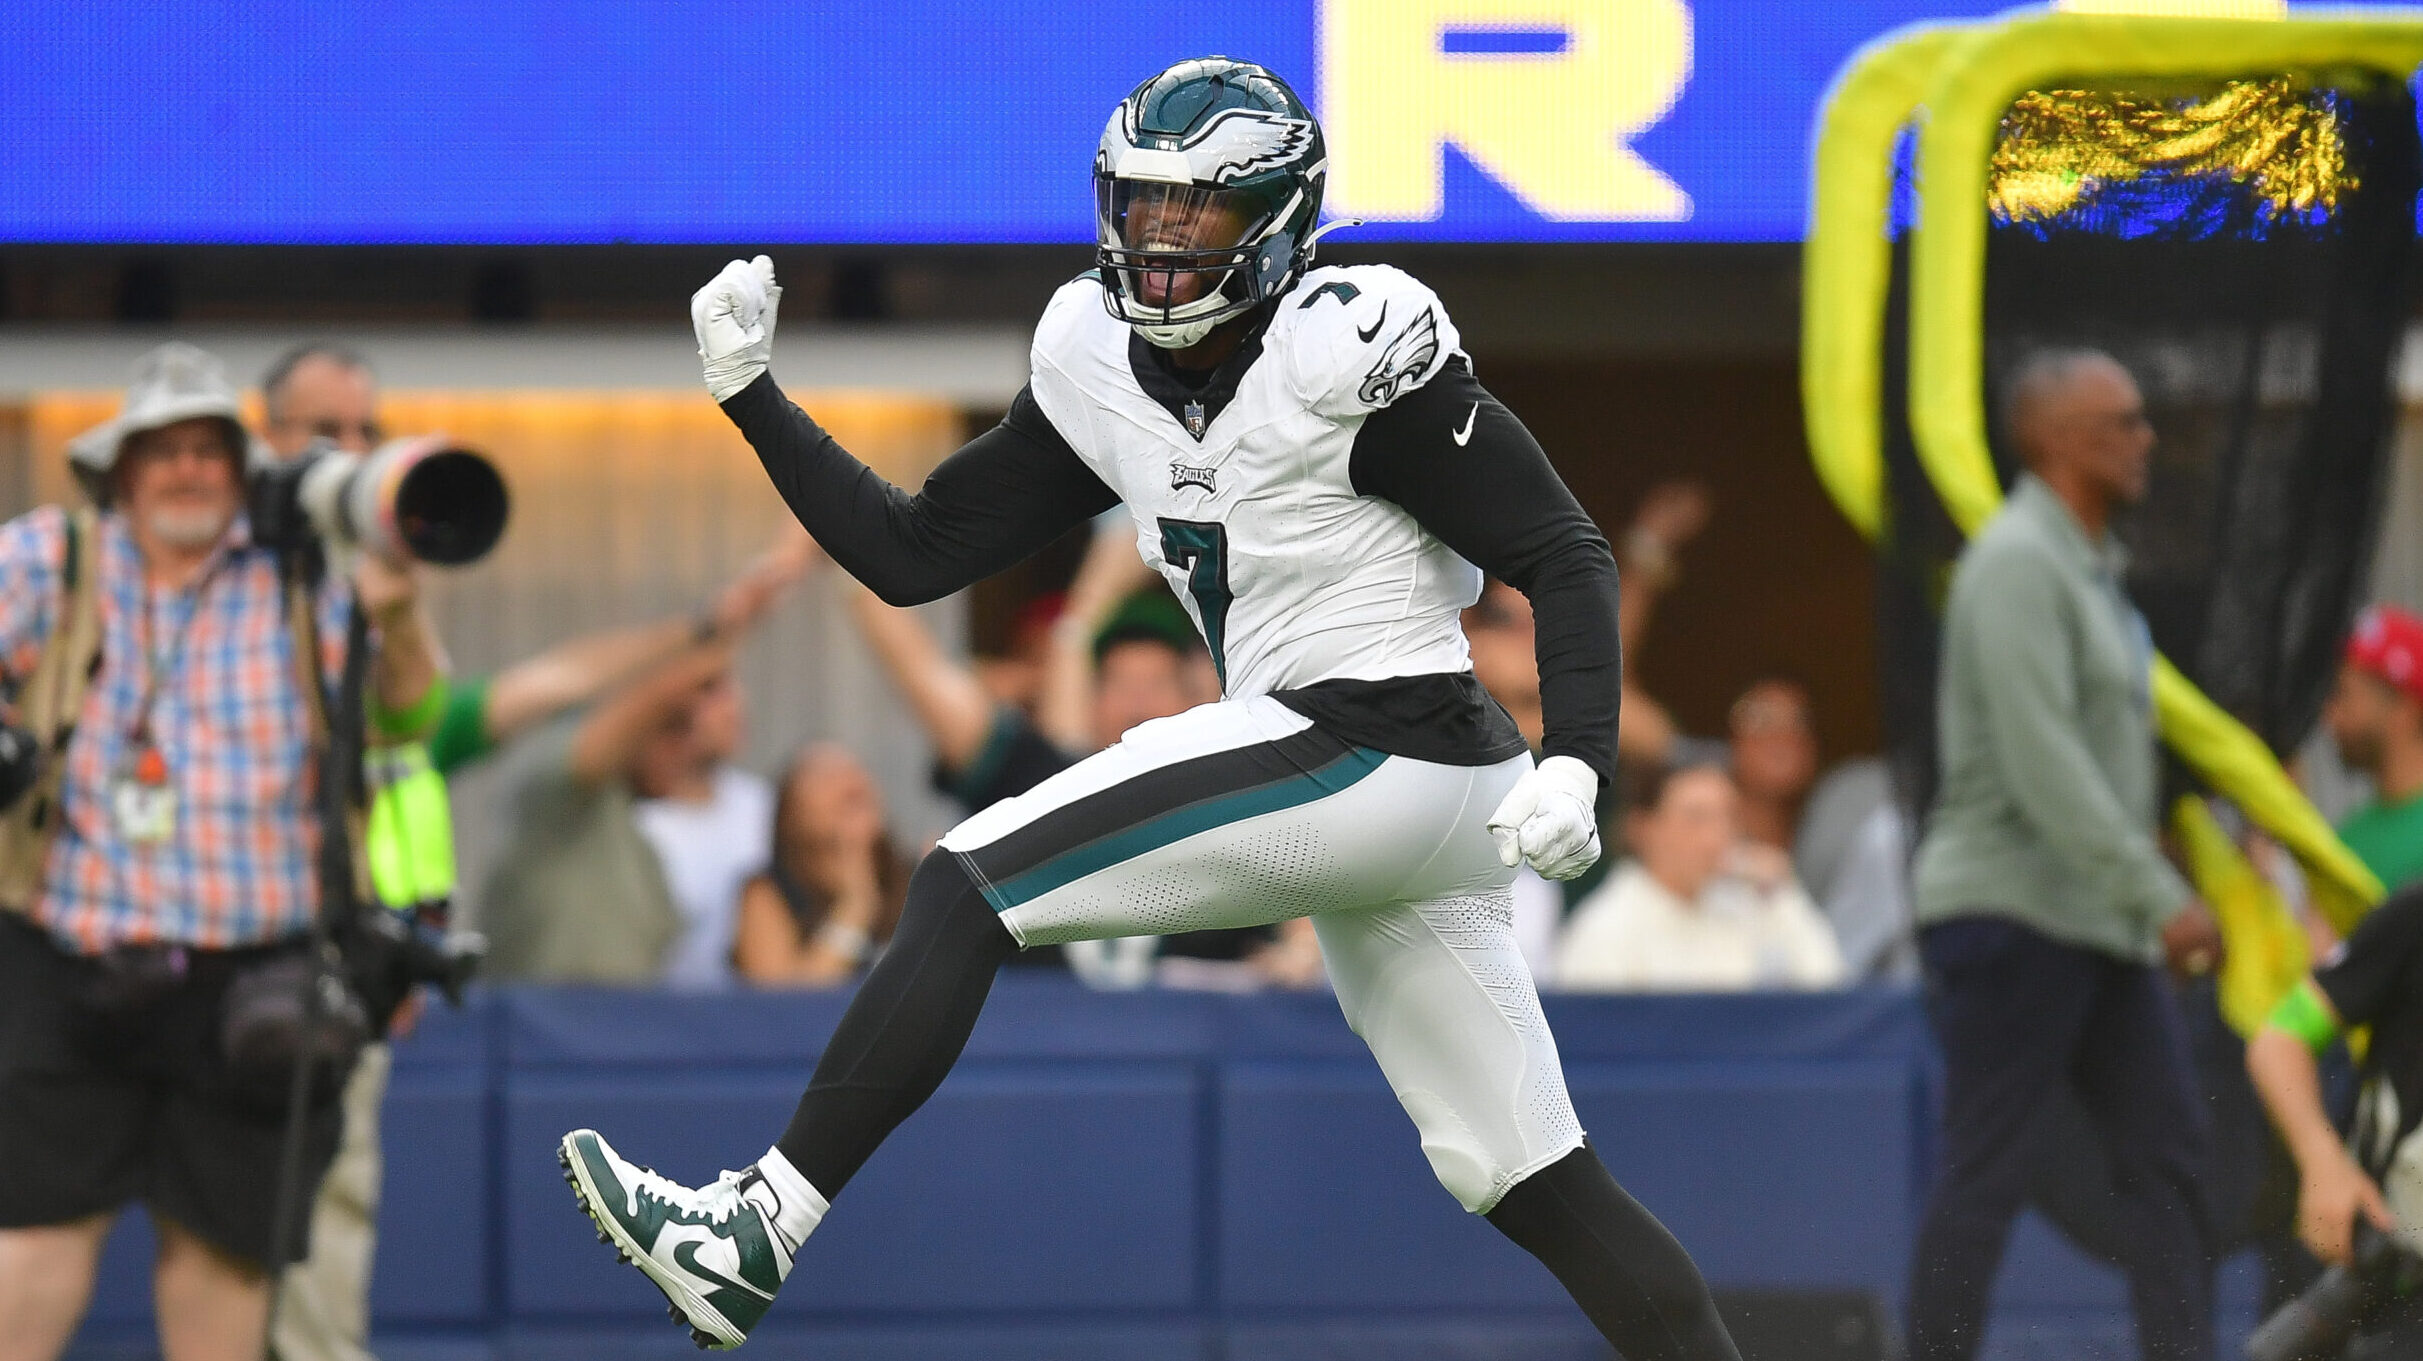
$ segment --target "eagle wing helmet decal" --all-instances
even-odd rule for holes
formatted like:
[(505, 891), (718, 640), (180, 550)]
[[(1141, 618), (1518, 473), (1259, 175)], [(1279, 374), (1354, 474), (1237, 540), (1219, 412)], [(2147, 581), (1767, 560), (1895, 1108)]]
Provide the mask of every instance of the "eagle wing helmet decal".
[(1309, 120), (1279, 116), (1255, 110), (1239, 109), (1220, 112), (1182, 146), (1198, 180), (1226, 184), (1289, 164), (1313, 148), (1314, 126)]

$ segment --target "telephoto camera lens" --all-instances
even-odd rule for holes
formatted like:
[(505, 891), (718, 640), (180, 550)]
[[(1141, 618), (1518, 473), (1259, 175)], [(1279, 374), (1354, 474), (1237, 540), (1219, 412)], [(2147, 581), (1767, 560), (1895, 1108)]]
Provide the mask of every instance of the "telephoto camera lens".
[(272, 546), (293, 547), (317, 539), (342, 548), (367, 550), (394, 560), (456, 566), (478, 561), (497, 544), (508, 520), (509, 498), (502, 478), (486, 457), (433, 435), (394, 439), (365, 457), (317, 447), (256, 476), (251, 501), (255, 535)]

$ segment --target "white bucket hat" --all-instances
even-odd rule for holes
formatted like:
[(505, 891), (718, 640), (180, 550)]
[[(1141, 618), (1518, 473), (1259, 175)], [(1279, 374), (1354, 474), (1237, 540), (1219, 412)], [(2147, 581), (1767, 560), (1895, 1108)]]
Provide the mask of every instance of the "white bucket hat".
[(66, 447), (71, 468), (96, 502), (106, 502), (108, 481), (128, 437), (196, 418), (218, 418), (226, 423), (231, 444), (249, 470), (257, 461), (257, 452), (242, 424), (238, 395), (226, 376), (224, 364), (214, 355), (184, 342), (169, 342), (138, 358), (119, 415), (73, 438)]

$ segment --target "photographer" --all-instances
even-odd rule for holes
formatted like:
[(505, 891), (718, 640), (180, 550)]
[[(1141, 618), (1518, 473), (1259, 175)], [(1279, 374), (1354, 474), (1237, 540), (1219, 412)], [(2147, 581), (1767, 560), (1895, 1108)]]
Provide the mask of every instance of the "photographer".
[[(320, 701), (305, 686), (335, 680), (358, 591), (332, 577), (294, 611), (278, 556), (254, 542), (244, 510), (249, 442), (218, 360), (177, 343), (141, 359), (120, 415), (70, 444), (70, 462), (99, 508), (96, 516), (43, 507), (0, 528), (0, 671), (23, 708), (64, 677), (71, 692), (46, 782), (17, 803), (19, 864), (7, 881), (30, 885), (0, 918), (0, 1287), (0, 1359), (40, 1361), (60, 1353), (86, 1307), (103, 1238), (118, 1209), (137, 1199), (149, 1206), (160, 1236), (155, 1285), (162, 1350), (179, 1361), (248, 1361), (262, 1352), (275, 1243), (301, 1244), (309, 1194), (293, 1198), (293, 1223), (273, 1225), (292, 1064), (240, 1063), (253, 1037), (222, 1023), (246, 1013), (225, 1003), (299, 957), (320, 903), (315, 765)], [(357, 600), (381, 640), (370, 682), (377, 703), (397, 707), (429, 690), (433, 662), (404, 578), (392, 574), (360, 588)], [(319, 1091), (303, 1120), (306, 1193), (327, 1165), (339, 1135), (333, 1091)], [(297, 646), (298, 623), (317, 633), (317, 650)]]
[[(2247, 1068), (2294, 1157), (2300, 1174), (2298, 1231), (2307, 1247), (2326, 1264), (2356, 1268), (2363, 1298), (2349, 1357), (2411, 1357), (2423, 1354), (2423, 1300), (2411, 1288), (2423, 1247), (2423, 1010), (2423, 886), (2408, 887), (2374, 910), (2333, 956), (2283, 1002), (2247, 1049)], [(2315, 1058), (2351, 1025), (2372, 1027), (2363, 1069), (2364, 1087), (2353, 1136), (2343, 1144), (2325, 1111)], [(2395, 1250), (2360, 1250), (2374, 1234), (2385, 1236)], [(2399, 1292), (2401, 1271), (2409, 1289)]]
[[(368, 1289), (381, 1177), (380, 1112), (392, 1061), (385, 1043), (366, 1045), (341, 1098), (342, 1134), (337, 1154), (324, 1177), (312, 1216), (310, 1255), (288, 1269), (281, 1283), (271, 1338), (280, 1361), (368, 1361)], [(351, 454), (367, 454), (381, 442), (375, 374), (365, 358), (348, 348), (319, 341), (297, 346), (278, 358), (261, 378), (264, 441), (276, 459), (292, 459), (318, 442)], [(411, 571), (366, 555), (359, 570), (364, 586), (413, 596)], [(415, 604), (416, 627), (389, 642), (390, 657), (399, 643), (427, 648), (431, 635)], [(398, 1033), (411, 1027), (418, 1004), (408, 1004), (395, 1019)], [(439, 668), (430, 664), (420, 669), (434, 686)]]

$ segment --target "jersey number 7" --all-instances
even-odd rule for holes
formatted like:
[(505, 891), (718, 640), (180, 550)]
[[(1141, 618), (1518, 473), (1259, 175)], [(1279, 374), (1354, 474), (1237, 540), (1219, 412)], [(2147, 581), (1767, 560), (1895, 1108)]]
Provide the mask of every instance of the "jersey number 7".
[(1164, 559), (1187, 570), (1189, 592), (1196, 603), (1207, 645), (1224, 693), (1226, 684), (1224, 651), (1226, 616), (1233, 597), (1228, 582), (1228, 547), (1224, 526), (1216, 523), (1159, 518)]

